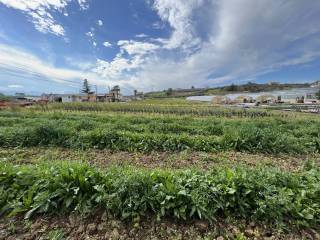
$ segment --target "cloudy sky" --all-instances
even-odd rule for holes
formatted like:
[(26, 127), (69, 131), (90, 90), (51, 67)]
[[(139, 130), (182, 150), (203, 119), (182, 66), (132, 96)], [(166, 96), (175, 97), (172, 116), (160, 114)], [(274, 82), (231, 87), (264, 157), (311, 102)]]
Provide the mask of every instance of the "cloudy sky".
[(312, 0), (0, 0), (0, 92), (10, 93), (19, 92), (37, 93), (48, 92), (78, 92), (85, 77), (102, 92), (109, 86), (120, 85), (125, 93), (131, 93), (133, 89), (148, 91), (169, 88), (181, 88), (215, 86), (234, 83), (279, 81), (284, 82), (306, 82), (320, 79), (320, 1)]

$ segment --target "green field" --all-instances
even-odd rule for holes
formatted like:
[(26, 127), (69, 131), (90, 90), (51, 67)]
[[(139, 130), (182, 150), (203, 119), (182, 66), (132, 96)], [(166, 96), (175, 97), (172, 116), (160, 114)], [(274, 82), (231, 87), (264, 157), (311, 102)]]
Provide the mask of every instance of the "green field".
[[(22, 109), (0, 110), (0, 214), (9, 220), (0, 224), (15, 224), (18, 229), (27, 221), (34, 222), (46, 217), (58, 222), (58, 216), (68, 221), (68, 216), (80, 216), (86, 224), (103, 224), (93, 216), (109, 215), (107, 223), (111, 236), (115, 230), (133, 239), (144, 238), (143, 232), (148, 231), (158, 239), (186, 239), (195, 238), (214, 239), (220, 236), (226, 239), (254, 239), (271, 236), (275, 239), (301, 239), (307, 233), (318, 237), (320, 222), (320, 118), (315, 115), (262, 110), (224, 109), (205, 103), (189, 103), (181, 99), (176, 100), (169, 99), (113, 104), (53, 104)], [(58, 224), (65, 235), (72, 230)], [(95, 229), (94, 233), (102, 240), (102, 231)], [(169, 226), (174, 229), (174, 233), (166, 230)], [(119, 223), (117, 227), (111, 226), (114, 221)], [(136, 236), (129, 236), (134, 229)], [(49, 227), (51, 235), (54, 228)]]

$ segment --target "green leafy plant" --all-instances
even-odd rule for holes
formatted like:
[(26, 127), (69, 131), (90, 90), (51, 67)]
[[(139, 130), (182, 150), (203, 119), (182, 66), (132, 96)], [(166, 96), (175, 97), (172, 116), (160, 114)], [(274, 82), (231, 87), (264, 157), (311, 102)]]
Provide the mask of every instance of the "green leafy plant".
[(205, 172), (193, 170), (182, 170), (178, 171), (160, 170), (149, 171), (141, 169), (116, 167), (106, 170), (102, 170), (82, 164), (71, 163), (49, 164), (43, 164), (36, 167), (32, 166), (16, 166), (5, 163), (0, 163), (0, 183), (1, 187), (0, 204), (1, 214), (13, 215), (24, 212), (26, 220), (35, 214), (69, 213), (73, 212), (84, 215), (88, 215), (98, 208), (103, 208), (114, 214), (123, 218), (132, 218), (152, 212), (160, 218), (167, 216), (179, 219), (189, 219), (198, 218), (213, 221), (222, 216), (280, 226), (294, 227), (318, 227), (320, 222), (320, 184), (320, 170), (315, 168), (308, 171), (292, 173), (268, 169), (250, 169), (242, 168), (232, 169), (220, 168)]

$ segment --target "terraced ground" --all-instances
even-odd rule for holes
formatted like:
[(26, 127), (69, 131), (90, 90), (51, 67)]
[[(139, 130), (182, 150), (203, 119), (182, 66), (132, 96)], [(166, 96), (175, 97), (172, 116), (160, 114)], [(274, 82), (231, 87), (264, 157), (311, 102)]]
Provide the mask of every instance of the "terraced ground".
[(117, 104), (54, 104), (46, 106), (37, 106), (26, 109), (8, 109), (0, 111), (0, 215), (0, 239), (65, 239), (267, 239), (298, 239), (319, 237), (320, 215), (320, 118), (315, 115), (274, 111), (231, 109), (218, 108), (209, 104), (195, 103), (191, 104), (182, 100), (148, 100), (140, 102)]

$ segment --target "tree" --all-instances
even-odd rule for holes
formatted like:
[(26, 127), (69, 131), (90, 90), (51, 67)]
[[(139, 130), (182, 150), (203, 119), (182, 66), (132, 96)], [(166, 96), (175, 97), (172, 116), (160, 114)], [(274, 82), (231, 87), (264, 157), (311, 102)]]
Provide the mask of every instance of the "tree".
[(5, 95), (2, 93), (0, 93), (0, 101), (6, 101), (10, 99), (10, 97)]
[(81, 91), (83, 93), (89, 94), (88, 95), (92, 93), (92, 92), (87, 79), (84, 79), (83, 82), (83, 87)]
[(229, 91), (233, 92), (238, 90), (238, 86), (232, 83), (231, 85), (226, 87), (226, 90)]
[(173, 89), (172, 88), (168, 88), (168, 90), (166, 92), (167, 96), (171, 96), (173, 93)]
[(320, 88), (319, 90), (316, 94), (317, 99), (320, 100)]

